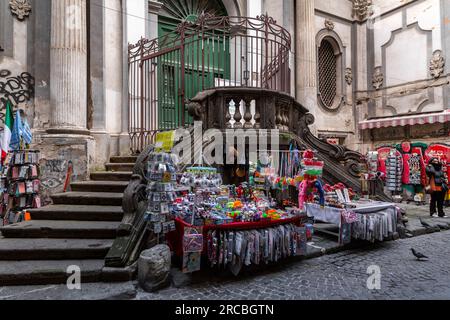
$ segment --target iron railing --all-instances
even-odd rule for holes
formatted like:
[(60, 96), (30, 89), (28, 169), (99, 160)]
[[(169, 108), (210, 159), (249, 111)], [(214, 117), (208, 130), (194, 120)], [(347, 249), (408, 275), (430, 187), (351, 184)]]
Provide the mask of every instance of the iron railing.
[(228, 87), (245, 87), (267, 89), (290, 94), (290, 74), (289, 57), (291, 46), (291, 37), (288, 31), (277, 24), (271, 17), (264, 15), (255, 18), (223, 16), (219, 17), (208, 14), (201, 14), (195, 23), (185, 22), (179, 24), (175, 31), (153, 40), (141, 39), (137, 44), (129, 46), (129, 131), (131, 139), (131, 148), (133, 152), (139, 152), (152, 143), (156, 132), (173, 129), (188, 125), (192, 122), (185, 105), (198, 93), (208, 89)]

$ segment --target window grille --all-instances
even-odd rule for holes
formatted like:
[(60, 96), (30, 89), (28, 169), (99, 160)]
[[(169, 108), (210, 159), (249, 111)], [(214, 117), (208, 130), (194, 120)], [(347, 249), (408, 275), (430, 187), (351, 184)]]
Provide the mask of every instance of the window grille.
[(331, 108), (336, 97), (337, 93), (337, 58), (335, 55), (333, 47), (329, 41), (323, 40), (319, 49), (318, 57), (319, 67), (319, 91), (323, 103), (326, 107)]

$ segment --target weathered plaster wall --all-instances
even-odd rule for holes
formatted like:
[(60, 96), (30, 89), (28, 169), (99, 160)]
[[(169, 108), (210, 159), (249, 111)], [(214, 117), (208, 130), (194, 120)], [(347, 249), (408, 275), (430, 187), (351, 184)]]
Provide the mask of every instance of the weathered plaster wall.
[[(364, 40), (364, 33), (356, 33), (355, 25), (352, 16), (352, 5), (350, 1), (346, 0), (339, 0), (335, 1), (325, 0), (316, 0), (315, 5), (316, 11), (315, 26), (317, 37), (316, 48), (320, 45), (321, 35), (327, 34), (341, 43), (342, 47), (341, 62), (338, 66), (338, 96), (343, 98), (341, 104), (338, 109), (331, 111), (323, 107), (319, 102), (318, 98), (315, 112), (316, 118), (315, 127), (317, 135), (330, 136), (345, 138), (345, 144), (351, 148), (355, 148), (357, 142), (354, 112), (353, 99), (353, 82), (349, 84), (345, 81), (345, 72), (347, 68), (354, 69), (353, 62), (355, 59), (362, 58), (355, 50), (365, 51), (356, 45), (358, 40), (357, 36), (359, 35), (359, 39)], [(332, 22), (334, 26), (332, 30), (328, 31), (325, 25), (326, 21)], [(353, 81), (358, 81), (360, 77), (353, 73)], [(303, 59), (297, 55), (296, 59)]]
[[(448, 69), (448, 23), (445, 17), (449, 10), (450, 2), (438, 0), (421, 0), (396, 2), (385, 0), (375, 0), (374, 5), (375, 13), (373, 27), (366, 22), (361, 28), (360, 38), (365, 27), (367, 42), (367, 60), (358, 60), (358, 68), (366, 68), (368, 73), (366, 85), (369, 91), (364, 88), (363, 79), (359, 80), (357, 89), (359, 121), (372, 117), (399, 116), (410, 113), (431, 112), (438, 112), (448, 108), (448, 86), (449, 82)], [(389, 137), (398, 141), (399, 135), (386, 129), (372, 132), (372, 136), (366, 132), (359, 132), (367, 148), (374, 144), (370, 140), (389, 141)], [(442, 50), (442, 55), (446, 60), (446, 68), (439, 78), (433, 78), (430, 72), (430, 63), (433, 53), (437, 50)], [(417, 133), (423, 131), (423, 140), (429, 139), (448, 142), (449, 138), (442, 135), (445, 131), (445, 127), (441, 128), (441, 136), (437, 138), (428, 137), (428, 132), (433, 132), (431, 126), (418, 126)], [(377, 90), (373, 87), (372, 79), (374, 71), (378, 66), (384, 76), (381, 88)], [(400, 136), (403, 131), (403, 138), (419, 139), (420, 133), (411, 138), (406, 136), (407, 132), (400, 128)]]

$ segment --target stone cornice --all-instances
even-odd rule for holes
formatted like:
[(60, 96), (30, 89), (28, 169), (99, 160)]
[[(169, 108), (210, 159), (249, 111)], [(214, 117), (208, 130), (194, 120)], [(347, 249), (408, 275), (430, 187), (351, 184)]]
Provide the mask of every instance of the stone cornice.
[(450, 84), (450, 74), (445, 75), (437, 79), (431, 79), (419, 80), (402, 84), (397, 86), (385, 87), (379, 90), (361, 91), (356, 91), (356, 102), (366, 102), (370, 100), (378, 99), (384, 97), (401, 97), (411, 95), (423, 90), (430, 88), (439, 87), (445, 86)]

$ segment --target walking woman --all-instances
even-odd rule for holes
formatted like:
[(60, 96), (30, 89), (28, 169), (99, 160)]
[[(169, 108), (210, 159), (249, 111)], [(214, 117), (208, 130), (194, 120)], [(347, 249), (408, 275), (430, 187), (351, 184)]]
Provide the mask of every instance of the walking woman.
[(431, 195), (430, 212), (430, 217), (437, 217), (436, 214), (437, 212), (439, 217), (443, 218), (447, 218), (444, 212), (443, 206), (446, 193), (447, 193), (448, 189), (447, 183), (443, 169), (443, 165), (438, 158), (431, 158), (426, 169), (427, 175), (429, 179), (429, 185), (428, 189)]

